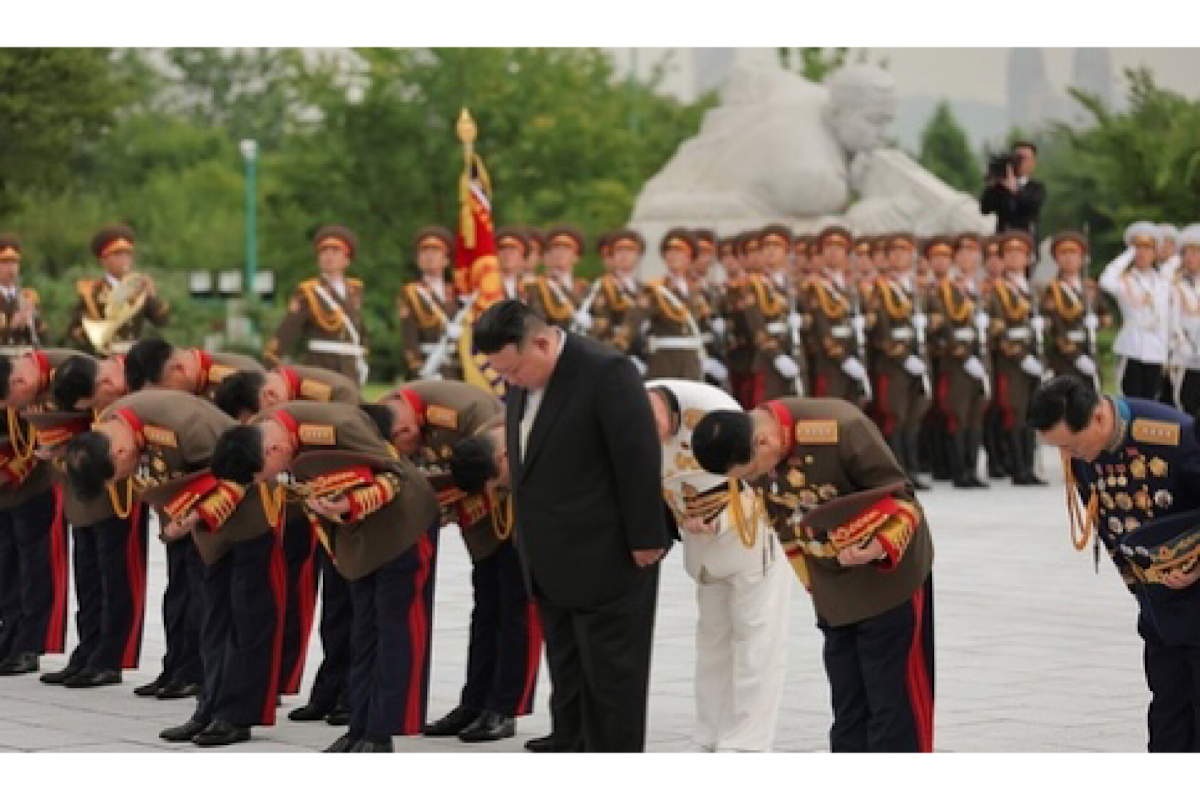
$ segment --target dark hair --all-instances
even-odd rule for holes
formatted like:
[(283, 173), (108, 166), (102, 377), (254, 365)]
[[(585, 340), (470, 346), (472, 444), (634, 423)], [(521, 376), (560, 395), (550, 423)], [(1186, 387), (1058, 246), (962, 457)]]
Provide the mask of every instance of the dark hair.
[(733, 467), (749, 463), (753, 456), (753, 422), (748, 412), (721, 410), (708, 413), (700, 421), (692, 434), (691, 443), (692, 450), (698, 462), (707, 472), (724, 475)]
[(508, 345), (522, 346), (528, 339), (530, 335), (545, 328), (546, 322), (526, 305), (519, 300), (506, 300), (490, 306), (473, 326), (473, 342), (477, 349), (486, 355), (495, 354)]
[(498, 477), (499, 473), (495, 463), (495, 448), (492, 439), (483, 432), (462, 440), (454, 447), (449, 464), (453, 480), (459, 489), (469, 494), (476, 494), (483, 491), (488, 480)]
[(391, 430), (395, 420), (395, 413), (388, 407), (381, 404), (359, 404), (359, 408), (369, 416), (378, 429), (381, 437), (387, 441), (391, 442)]
[(12, 361), (11, 356), (0, 354), (0, 402), (7, 398), (9, 390), (9, 383), (12, 372)]
[(87, 501), (98, 497), (104, 489), (106, 482), (115, 476), (115, 469), (110, 456), (110, 441), (107, 435), (98, 431), (88, 431), (74, 438), (68, 443), (64, 459), (66, 476), (71, 489), (80, 499)]
[(1063, 421), (1072, 433), (1078, 433), (1087, 427), (1100, 398), (1092, 384), (1075, 375), (1059, 375), (1037, 388), (1030, 401), (1026, 417), (1027, 424), (1040, 432), (1045, 432)]
[(234, 419), (238, 419), (241, 413), (245, 411), (255, 414), (260, 411), (260, 392), (266, 381), (265, 373), (255, 370), (240, 370), (225, 378), (218, 386), (214, 394), (214, 402), (223, 412)]
[(1011, 150), (1014, 151), (1019, 148), (1028, 148), (1035, 156), (1037, 153), (1037, 148), (1035, 144), (1027, 140), (1018, 140), (1012, 144)]
[(58, 408), (66, 411), (75, 410), (78, 402), (95, 394), (98, 365), (95, 359), (85, 355), (76, 355), (68, 358), (55, 370), (51, 388), (51, 395)]
[(252, 484), (256, 473), (260, 472), (264, 465), (262, 429), (255, 425), (240, 425), (227, 429), (217, 440), (210, 463), (210, 469), (213, 476), (219, 479), (232, 481), (244, 486)]
[(165, 340), (157, 338), (141, 339), (132, 346), (125, 358), (124, 367), (126, 382), (131, 393), (145, 388), (147, 384), (154, 385), (161, 381), (164, 366), (173, 353), (175, 348)]

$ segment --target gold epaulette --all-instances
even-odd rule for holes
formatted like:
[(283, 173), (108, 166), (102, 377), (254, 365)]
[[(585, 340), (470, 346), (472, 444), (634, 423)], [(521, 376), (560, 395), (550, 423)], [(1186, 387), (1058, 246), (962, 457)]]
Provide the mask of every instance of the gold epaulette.
[(418, 326), (423, 329), (430, 328), (440, 328), (443, 324), (443, 318), (438, 314), (439, 309), (433, 307), (434, 300), (432, 296), (423, 296), (420, 287), (420, 281), (414, 281), (405, 285), (404, 290), (408, 304), (416, 317)]

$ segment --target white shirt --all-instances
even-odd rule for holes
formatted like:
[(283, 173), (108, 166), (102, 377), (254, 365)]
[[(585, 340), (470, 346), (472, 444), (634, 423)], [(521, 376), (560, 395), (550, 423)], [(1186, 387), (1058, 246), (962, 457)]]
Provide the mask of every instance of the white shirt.
[(1168, 352), (1168, 331), (1171, 289), (1169, 280), (1156, 269), (1142, 270), (1135, 267), (1124, 268), (1132, 259), (1131, 250), (1113, 260), (1105, 269), (1099, 280), (1099, 286), (1116, 299), (1122, 316), (1122, 325), (1112, 348), (1117, 355), (1146, 363), (1161, 365), (1166, 363)]
[(14, 300), (17, 298), (18, 294), (16, 287), (5, 286), (0, 288), (0, 291), (7, 300)]
[[(527, 447), (527, 441), (537, 416), (545, 391), (545, 387), (527, 390), (525, 404), (524, 414), (521, 420), (519, 430), (520, 454), (523, 461)], [(553, 330), (559, 338), (555, 359), (555, 369), (565, 344), (566, 334), (560, 329), (555, 327)], [(552, 379), (554, 370), (552, 369), (546, 385)]]
[(440, 302), (445, 303), (445, 289), (443, 281), (434, 279), (425, 279), (425, 284), (436, 296)]
[(326, 282), (330, 285), (341, 299), (346, 299), (346, 289), (344, 281), (338, 279), (326, 278)]

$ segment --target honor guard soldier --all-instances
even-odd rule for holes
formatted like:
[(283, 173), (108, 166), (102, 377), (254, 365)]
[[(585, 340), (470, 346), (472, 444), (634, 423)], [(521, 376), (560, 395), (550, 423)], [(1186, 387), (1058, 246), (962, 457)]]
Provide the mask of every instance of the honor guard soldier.
[(540, 273), (544, 255), (547, 249), (547, 238), (536, 226), (526, 226), (522, 229), (529, 245), (524, 270), (524, 275), (528, 283), (532, 283)]
[[(802, 393), (804, 383), (808, 381), (807, 368), (808, 360), (803, 336), (810, 322), (804, 312), (800, 285), (794, 278), (789, 263), (792, 235), (790, 229), (780, 224), (769, 224), (761, 230), (761, 248), (765, 281), (769, 282), (772, 292), (783, 295), (786, 303), (786, 314), (783, 320), (783, 336), (778, 340), (785, 348), (784, 352), (795, 361), (799, 369), (799, 374), (790, 379), (776, 368), (767, 372), (767, 394), (769, 399), (785, 394), (797, 394)], [(779, 321), (765, 320), (769, 329)]]
[(874, 325), (871, 331), (871, 361), (874, 371), (875, 415), (881, 431), (895, 452), (897, 460), (907, 471), (913, 486), (920, 491), (930, 489), (919, 478), (918, 449), (921, 422), (932, 403), (932, 387), (924, 344), (926, 318), (921, 308), (923, 300), (911, 273), (916, 240), (910, 234), (900, 233), (891, 235), (888, 245), (889, 265), (884, 277), (879, 280), (873, 301)]
[[(351, 637), (352, 623), (349, 589), (320, 545), (319, 518), (306, 513), (302, 502), (291, 500), (286, 507), (283, 543), (287, 572), (287, 598), (279, 683), (281, 695), (297, 695), (304, 670), (318, 591), (321, 586), (322, 614), (319, 626), (323, 658), (311, 689), (309, 703), (288, 713), (292, 721), (324, 720), (335, 725), (345, 725), (348, 717), (345, 689), (351, 658)], [(229, 416), (243, 423), (262, 411), (297, 400), (358, 406), (361, 399), (357, 382), (323, 367), (280, 366), (268, 372), (241, 369), (223, 381), (215, 394), (215, 404)]]
[(147, 275), (133, 271), (135, 236), (131, 228), (124, 225), (113, 225), (101, 229), (92, 239), (91, 250), (104, 269), (104, 276), (98, 279), (79, 281), (76, 285), (79, 298), (70, 323), (67, 339), (70, 344), (86, 352), (104, 355), (125, 353), (140, 339), (144, 323), (148, 321), (159, 328), (165, 326), (170, 316), (170, 304), (158, 296), (155, 282)]
[(806, 305), (812, 321), (813, 370), (812, 395), (819, 397), (837, 397), (853, 402), (860, 402), (871, 394), (866, 366), (866, 351), (862, 343), (868, 324), (864, 299), (856, 296), (856, 287), (850, 283), (845, 271), (847, 254), (852, 244), (850, 231), (838, 226), (832, 226), (820, 231), (814, 248), (827, 260), (824, 273), (810, 284)]
[(1149, 222), (1137, 222), (1127, 227), (1124, 237), (1127, 250), (1107, 265), (1099, 280), (1100, 287), (1115, 299), (1120, 309), (1122, 325), (1113, 345), (1113, 352), (1119, 359), (1116, 380), (1123, 394), (1131, 397), (1158, 398), (1168, 353), (1168, 325), (1170, 297), (1170, 282), (1157, 269), (1158, 249), (1161, 243), (1161, 236), (1157, 226)]
[(1028, 234), (1018, 230), (1010, 230), (999, 235), (1005, 270), (1003, 280), (997, 282), (988, 307), (990, 348), (994, 358), (994, 402), (998, 410), (1003, 443), (1011, 455), (1013, 484), (1018, 485), (1045, 485), (1033, 472), (1036, 440), (1024, 422), (1031, 394), (1040, 382), (1045, 368), (1037, 353), (1037, 339), (1041, 336), (1034, 326), (1040, 317), (1035, 318), (1034, 299), (1026, 275), (1033, 243)]
[(20, 275), (22, 248), (21, 241), (15, 234), (3, 233), (0, 237), (0, 355), (17, 355), (30, 348), (38, 347), (46, 343), (47, 325), (39, 309), (40, 300), (37, 290), (20, 286)]
[(530, 245), (523, 231), (517, 228), (508, 227), (499, 229), (496, 236), (496, 249), (498, 266), (506, 299), (523, 300), (526, 281), (524, 273), (526, 260), (529, 254)]
[(459, 309), (459, 302), (453, 287), (446, 282), (445, 275), (453, 245), (453, 237), (449, 230), (440, 226), (427, 226), (418, 231), (415, 238), (415, 246), (421, 278), (405, 285), (397, 301), (397, 312), (401, 322), (406, 366), (411, 377), (427, 376), (426, 361), (437, 353), (441, 353), (437, 373), (448, 380), (460, 380), (463, 374), (457, 344), (461, 331), (460, 325), (456, 320)]
[(1101, 542), (1139, 606), (1137, 630), (1144, 643), (1144, 668), (1151, 699), (1147, 714), (1150, 752), (1200, 752), (1200, 711), (1195, 700), (1195, 688), (1200, 682), (1200, 538), (1200, 451), (1192, 418), (1171, 407), (1142, 399), (1098, 394), (1092, 383), (1072, 375), (1058, 376), (1038, 389), (1031, 400), (1028, 420), (1048, 444), (1060, 448), (1063, 457), (1072, 541), (1077, 550), (1085, 550), (1094, 535), (1093, 556), (1098, 566)]
[[(50, 389), (54, 410), (25, 414), (35, 430), (40, 457), (53, 459), (57, 482), (62, 485), (64, 513), (71, 526), (74, 550), (72, 559), (77, 606), (76, 623), (79, 640), (63, 669), (41, 675), (40, 682), (79, 689), (122, 683), (122, 670), (138, 668), (143, 636), (149, 513), (146, 506), (134, 498), (131, 479), (116, 481), (90, 502), (78, 496), (60, 468), (63, 463), (56, 458), (72, 438), (89, 430), (96, 414), (89, 407), (76, 405), (95, 395), (100, 363), (90, 356), (80, 354), (57, 360)], [(119, 382), (118, 394), (124, 394), (123, 370), (110, 368), (108, 379)], [(119, 396), (115, 392), (96, 409), (100, 411)]]
[[(719, 363), (721, 368), (716, 374), (723, 374), (727, 385), (728, 377), (726, 345), (725, 337), (727, 322), (721, 315), (723, 289), (722, 276), (713, 276), (712, 267), (716, 260), (716, 237), (713, 230), (705, 228), (691, 230), (698, 246), (698, 254), (689, 273), (689, 287), (703, 297), (709, 312), (705, 317), (697, 320), (708, 355)], [(718, 385), (722, 382), (710, 375), (705, 378), (710, 384)]]
[(685, 569), (695, 582), (699, 615), (696, 636), (695, 726), (692, 738), (697, 746), (709, 752), (743, 751), (766, 752), (772, 748), (783, 687), (792, 578), (776, 536), (763, 514), (754, 490), (739, 480), (730, 480), (704, 471), (691, 452), (692, 431), (705, 414), (718, 410), (742, 411), (733, 399), (715, 387), (687, 381), (661, 380), (646, 384), (663, 450), (663, 494), (682, 535)]
[(737, 237), (721, 241), (726, 254), (722, 257), (722, 267), (725, 274), (724, 290), (721, 295), (717, 313), (725, 322), (726, 331), (724, 339), (726, 364), (733, 396), (741, 404), (761, 397), (763, 389), (761, 378), (754, 370), (755, 346), (755, 331), (750, 326), (746, 312), (748, 304), (755, 302), (748, 276), (737, 253)]
[(484, 389), (463, 383), (423, 381), (401, 385), (379, 400), (385, 410), (386, 436), (401, 454), (412, 458), (437, 490), (444, 517), (458, 524), (472, 564), (473, 601), (466, 678), (457, 707), (423, 730), (427, 737), (455, 736), (467, 743), (495, 741), (516, 735), (516, 718), (532, 713), (541, 649), (541, 631), (536, 607), (525, 586), (513, 535), (511, 499), (485, 487), (497, 449), (504, 452), (502, 401)]
[(346, 273), (356, 254), (358, 241), (354, 233), (341, 225), (328, 225), (317, 231), (314, 242), (320, 276), (301, 283), (291, 295), (284, 318), (263, 352), (263, 361), (269, 368), (284, 362), (298, 344), (305, 348), (299, 362), (332, 370), (365, 384), (367, 376), (367, 337), (364, 322), (364, 288), (361, 280), (346, 277)]
[(808, 281), (816, 277), (813, 271), (809, 254), (812, 244), (813, 236), (798, 234), (793, 237), (792, 244), (792, 273), (798, 281), (799, 286), (804, 290)]
[(1176, 391), (1175, 405), (1186, 413), (1194, 415), (1200, 408), (1200, 224), (1192, 224), (1184, 228), (1178, 239), (1180, 263), (1173, 285), (1170, 323), (1172, 363), (1180, 373), (1175, 381)]
[[(988, 478), (1007, 478), (1014, 474), (1011, 456), (1005, 437), (1001, 413), (996, 391), (996, 368), (998, 355), (992, 350), (990, 332), (987, 347), (989, 358), (987, 364), (993, 380), (993, 393), (984, 415), (984, 445), (988, 462)], [(1003, 260), (1000, 254), (999, 237), (994, 235), (981, 239), (982, 267), (979, 282), (979, 300), (985, 316), (988, 316), (998, 284), (1003, 278)], [(991, 331), (990, 316), (987, 321)]]
[(982, 238), (977, 234), (968, 232), (959, 234), (954, 238), (954, 266), (962, 280), (964, 286), (974, 300), (979, 301), (981, 296), (982, 282), (983, 277), (981, 273), (982, 249)]
[(249, 740), (251, 727), (274, 725), (285, 597), (283, 556), (277, 540), (278, 513), (266, 496), (215, 478), (207, 469), (220, 433), (238, 426), (214, 405), (198, 396), (170, 389), (146, 389), (119, 400), (103, 412), (93, 430), (70, 441), (65, 454), (66, 474), (73, 489), (84, 501), (102, 494), (108, 482), (135, 477), (136, 492), (167, 519), (159, 538), (169, 544), (188, 536), (204, 565), (198, 584), (189, 587), (202, 601), (203, 625), (200, 636), (204, 683), (194, 713), (186, 723), (161, 731), (160, 737), (171, 742), (191, 742), (200, 746), (223, 746)]
[(40, 655), (65, 651), (69, 574), (68, 545), (61, 487), (54, 484), (51, 466), (37, 456), (37, 436), (26, 414), (55, 410), (49, 393), (54, 368), (77, 352), (69, 350), (31, 350), (20, 356), (0, 355), (0, 413), (6, 418), (0, 432), (0, 586), (0, 676), (38, 672)]
[(528, 290), (527, 301), (539, 316), (565, 330), (570, 329), (573, 323), (585, 333), (590, 327), (592, 321), (588, 315), (576, 315), (589, 290), (587, 282), (573, 274), (574, 267), (583, 252), (585, 238), (574, 226), (562, 225), (549, 230), (546, 237), (548, 246), (545, 256), (546, 274), (538, 277)]
[(1058, 275), (1043, 290), (1041, 299), (1042, 313), (1049, 320), (1047, 358), (1049, 370), (1055, 375), (1074, 374), (1099, 386), (1100, 380), (1096, 337), (1098, 329), (1111, 323), (1111, 318), (1094, 281), (1085, 278), (1082, 272), (1088, 248), (1087, 240), (1080, 232), (1064, 231), (1054, 236), (1051, 246), (1051, 255), (1058, 267)]
[(935, 395), (946, 446), (947, 464), (955, 488), (986, 488), (987, 484), (978, 479), (977, 468), (982, 436), (983, 415), (991, 392), (991, 384), (985, 363), (987, 334), (986, 321), (979, 319), (980, 304), (972, 293), (969, 281), (961, 272), (952, 271), (951, 261), (954, 245), (950, 237), (933, 237), (926, 243), (926, 253), (937, 282), (929, 297), (930, 350), (935, 360)]
[(763, 493), (766, 515), (783, 543), (784, 552), (810, 593), (824, 641), (824, 662), (834, 711), (829, 743), (833, 752), (932, 752), (934, 699), (933, 548), (925, 516), (902, 469), (872, 423), (854, 406), (836, 398), (783, 398), (749, 412), (715, 411), (701, 419), (692, 435), (691, 450), (706, 471), (749, 482)]
[(637, 355), (641, 339), (638, 331), (630, 330), (625, 323), (636, 307), (642, 288), (637, 278), (638, 267), (645, 250), (645, 241), (639, 232), (626, 229), (611, 234), (609, 241), (613, 254), (614, 270), (600, 278), (600, 285), (589, 313), (593, 323), (590, 333), (593, 337), (615, 349), (640, 361)]
[[(789, 307), (786, 287), (782, 288), (767, 272), (762, 251), (763, 235), (759, 230), (742, 234), (742, 262), (746, 270), (746, 286), (742, 293), (741, 314), (745, 317), (744, 328), (752, 333), (754, 386), (744, 399), (761, 401), (796, 392), (796, 378), (803, 379), (801, 367), (793, 356), (789, 332)], [(777, 251), (782, 232), (777, 230), (772, 238), (773, 257), (778, 261)], [(788, 245), (784, 244), (785, 260)]]
[(322, 544), (329, 549), (336, 568), (350, 584), (354, 617), (353, 658), (348, 695), (351, 705), (348, 731), (327, 748), (328, 752), (393, 752), (392, 735), (417, 735), (423, 726), (428, 687), (428, 627), (431, 613), (423, 587), (431, 577), (433, 547), (428, 533), (439, 524), (435, 492), (411, 462), (397, 455), (381, 436), (373, 420), (362, 409), (335, 404), (295, 401), (260, 413), (248, 424), (231, 429), (222, 436), (213, 455), (213, 474), (245, 486), (285, 476), (291, 493), (303, 496), (309, 509), (334, 524), (334, 535)]

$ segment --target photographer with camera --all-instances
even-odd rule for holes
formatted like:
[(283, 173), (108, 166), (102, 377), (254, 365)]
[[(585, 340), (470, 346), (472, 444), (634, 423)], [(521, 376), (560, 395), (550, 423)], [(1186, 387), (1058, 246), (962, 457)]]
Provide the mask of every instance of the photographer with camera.
[(1011, 153), (991, 157), (988, 164), (985, 187), (980, 200), (981, 214), (995, 213), (998, 219), (997, 232), (1020, 230), (1028, 232), (1036, 243), (1038, 218), (1046, 196), (1045, 185), (1032, 177), (1036, 164), (1037, 149), (1031, 142), (1021, 141), (1014, 145)]

